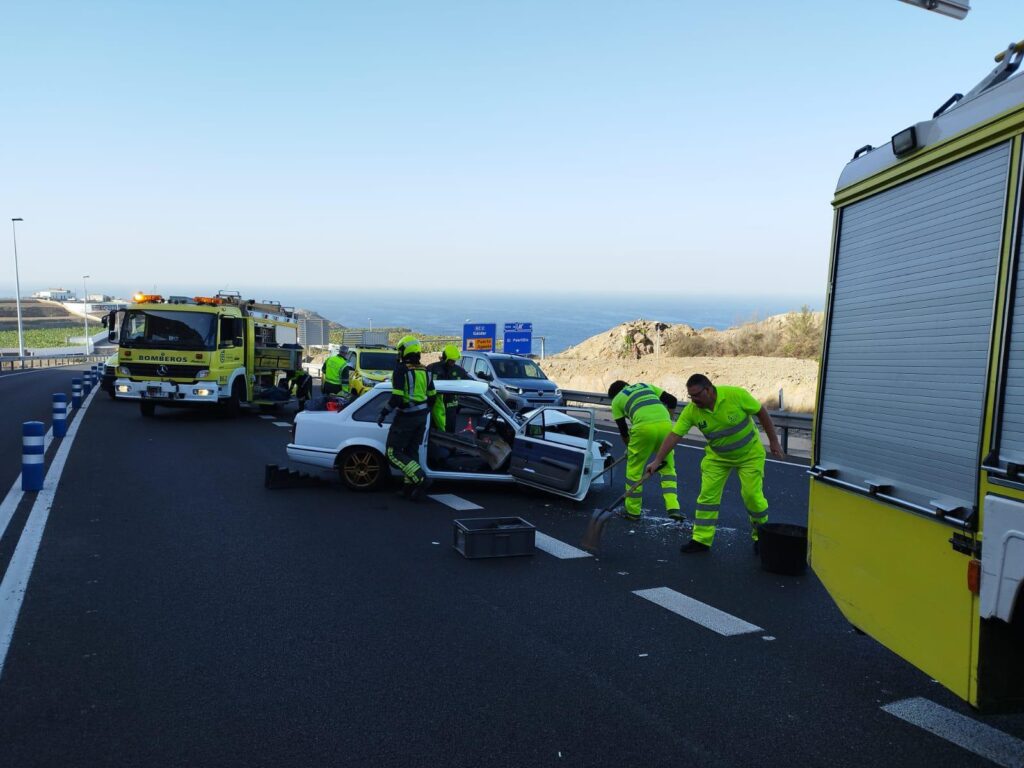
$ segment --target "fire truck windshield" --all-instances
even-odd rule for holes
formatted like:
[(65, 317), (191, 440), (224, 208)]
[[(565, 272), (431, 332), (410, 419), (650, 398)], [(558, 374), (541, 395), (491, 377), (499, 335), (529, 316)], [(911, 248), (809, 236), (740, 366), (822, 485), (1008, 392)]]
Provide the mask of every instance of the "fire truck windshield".
[(128, 310), (122, 324), (120, 346), (128, 348), (158, 348), (200, 350), (211, 350), (216, 348), (216, 315), (207, 313), (172, 311), (158, 311)]

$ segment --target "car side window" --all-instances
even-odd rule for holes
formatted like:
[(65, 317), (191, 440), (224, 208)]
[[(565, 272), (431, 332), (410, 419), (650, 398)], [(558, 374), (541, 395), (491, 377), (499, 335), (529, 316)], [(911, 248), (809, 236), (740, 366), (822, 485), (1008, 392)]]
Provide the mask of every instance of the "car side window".
[(475, 364), (474, 369), (474, 373), (480, 374), (481, 373), (485, 374), (489, 373), (489, 367), (488, 362), (484, 359), (478, 359)]
[(379, 417), (380, 411), (385, 405), (386, 401), (390, 396), (390, 392), (384, 391), (376, 394), (364, 404), (359, 407), (352, 415), (353, 421), (366, 422), (376, 422)]

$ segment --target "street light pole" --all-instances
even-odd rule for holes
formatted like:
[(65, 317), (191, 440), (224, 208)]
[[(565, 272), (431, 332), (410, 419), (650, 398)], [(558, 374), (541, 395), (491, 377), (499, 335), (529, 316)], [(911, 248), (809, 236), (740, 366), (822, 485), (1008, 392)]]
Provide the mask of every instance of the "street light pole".
[(88, 331), (88, 324), (87, 303), (88, 297), (86, 284), (86, 280), (91, 276), (87, 275), (82, 276), (83, 282), (83, 316), (84, 322), (85, 344), (86, 356), (91, 353)]
[(12, 218), (12, 234), (14, 245), (14, 255), (16, 279), (16, 309), (17, 317), (18, 337), (19, 357), (25, 357), (25, 352), (23, 334), (22, 318), (20, 302), (20, 283), (18, 265), (16, 238), (16, 222), (23, 221), (23, 218)]

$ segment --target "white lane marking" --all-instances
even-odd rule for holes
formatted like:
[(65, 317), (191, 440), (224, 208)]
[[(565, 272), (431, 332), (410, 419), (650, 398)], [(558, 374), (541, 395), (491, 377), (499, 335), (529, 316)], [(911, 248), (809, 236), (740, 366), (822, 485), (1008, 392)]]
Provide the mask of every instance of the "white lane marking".
[[(22, 477), (20, 471), (13, 484), (3, 500), (0, 504), (0, 537), (3, 536), (10, 521), (24, 494), (21, 488)], [(46, 432), (44, 443), (44, 457), (53, 440), (52, 427)]]
[(273, 424), (275, 426), (289, 428), (293, 425), (292, 424), (288, 422), (274, 421)]
[(1019, 768), (1024, 765), (1024, 742), (983, 723), (955, 712), (924, 698), (918, 697), (902, 700), (880, 707), (886, 712), (1006, 768)]
[(764, 632), (761, 628), (667, 587), (660, 587), (643, 590), (635, 590), (633, 594), (650, 601), (723, 636), (731, 636), (755, 632)]
[(272, 415), (259, 415), (259, 418), (266, 420), (273, 420), (278, 418)]
[(474, 503), (452, 494), (433, 494), (428, 497), (459, 511), (471, 510), (478, 509), (482, 509), (482, 507)]
[(538, 531), (535, 531), (535, 546), (543, 551), (560, 559), (571, 559), (591, 557), (592, 555), (587, 552), (572, 546)]
[(44, 480), (43, 488), (38, 492), (26, 523), (0, 586), (0, 678), (2, 676), (4, 665), (34, 563), (66, 460), (83, 419), (85, 411), (98, 390), (93, 390), (83, 402), (80, 411), (81, 415), (72, 422), (55, 455)]

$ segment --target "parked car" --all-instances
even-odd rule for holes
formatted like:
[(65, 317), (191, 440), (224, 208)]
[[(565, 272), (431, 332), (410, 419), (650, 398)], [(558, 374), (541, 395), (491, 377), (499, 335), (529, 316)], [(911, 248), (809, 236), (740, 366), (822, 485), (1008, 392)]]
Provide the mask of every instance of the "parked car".
[[(455, 434), (426, 428), (420, 444), (418, 460), (426, 475), (432, 479), (524, 484), (577, 500), (584, 498), (592, 486), (605, 484), (605, 476), (596, 477), (613, 461), (610, 443), (595, 438), (593, 410), (573, 408), (579, 419), (562, 408), (547, 407), (517, 416), (485, 382), (467, 380), (435, 381), (438, 394), (456, 394), (459, 402)], [(355, 491), (368, 491), (381, 487), (393, 472), (385, 457), (387, 435), (394, 413), (390, 414), (382, 427), (377, 425), (378, 416), (391, 394), (390, 383), (385, 381), (361, 395), (340, 411), (305, 411), (296, 415), (287, 454), (291, 461), (325, 469), (336, 469), (343, 484)]]
[(513, 411), (550, 405), (559, 406), (563, 404), (562, 393), (555, 383), (548, 379), (536, 361), (523, 356), (499, 353), (466, 351), (462, 353), (461, 365), (476, 379), (487, 383)]

